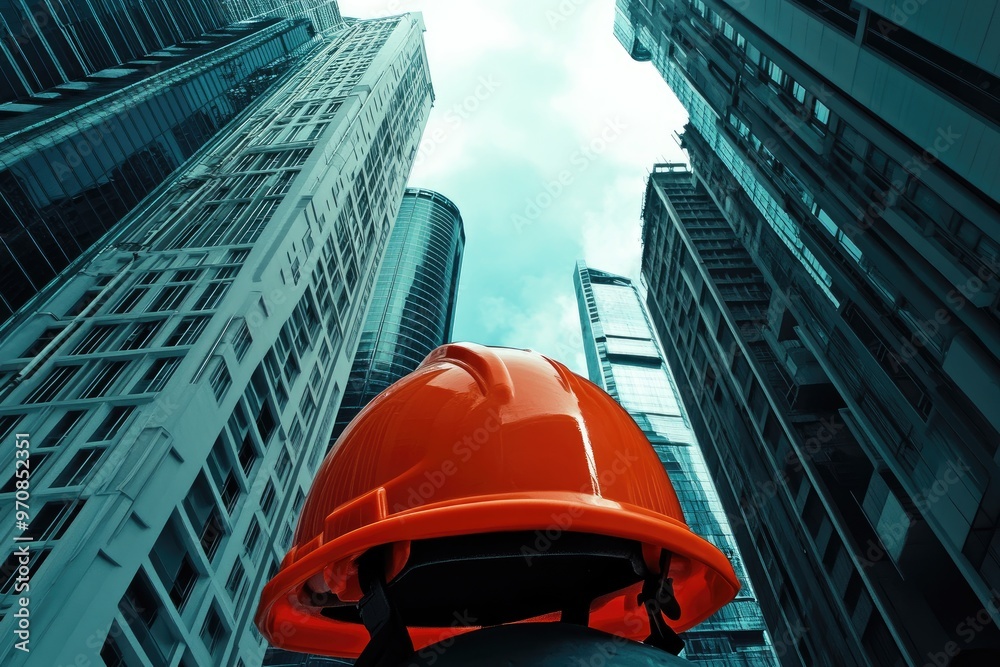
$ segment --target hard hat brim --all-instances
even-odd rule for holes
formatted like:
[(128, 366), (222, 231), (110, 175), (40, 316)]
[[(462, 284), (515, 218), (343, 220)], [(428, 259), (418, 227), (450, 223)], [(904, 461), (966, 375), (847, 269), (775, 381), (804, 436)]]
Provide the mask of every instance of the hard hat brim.
[[(358, 556), (375, 546), (443, 537), (481, 534), (487, 525), (491, 532), (535, 530), (548, 539), (557, 539), (562, 532), (581, 532), (633, 540), (650, 547), (653, 554), (664, 548), (672, 554), (670, 574), (681, 610), (680, 619), (667, 622), (678, 634), (698, 624), (734, 598), (741, 586), (729, 561), (719, 549), (694, 533), (682, 522), (639, 506), (616, 502), (585, 493), (545, 492), (497, 494), (424, 505), (390, 514), (384, 489), (380, 488), (338, 508), (327, 517), (325, 532), (289, 551), (273, 579), (264, 588), (255, 621), (260, 631), (274, 646), (296, 651), (347, 658), (358, 657), (370, 639), (364, 625), (328, 618), (304, 601), (303, 585), (331, 565)], [(591, 608), (590, 627), (639, 641), (649, 634), (646, 612), (636, 600), (637, 586), (596, 601)], [(416, 650), (475, 628), (463, 627), (409, 627)]]

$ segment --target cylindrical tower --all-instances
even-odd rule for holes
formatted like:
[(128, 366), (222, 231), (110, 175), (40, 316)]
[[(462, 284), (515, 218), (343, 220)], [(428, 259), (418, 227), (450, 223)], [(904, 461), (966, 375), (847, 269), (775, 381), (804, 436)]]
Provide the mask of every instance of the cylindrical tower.
[(395, 381), (414, 370), (433, 349), (449, 341), (451, 336), (460, 270), (465, 240), (463, 222), (457, 206), (439, 193), (427, 189), (409, 188), (405, 192), (379, 275), (348, 383), (331, 440), (331, 445), (355, 415), (373, 398)]

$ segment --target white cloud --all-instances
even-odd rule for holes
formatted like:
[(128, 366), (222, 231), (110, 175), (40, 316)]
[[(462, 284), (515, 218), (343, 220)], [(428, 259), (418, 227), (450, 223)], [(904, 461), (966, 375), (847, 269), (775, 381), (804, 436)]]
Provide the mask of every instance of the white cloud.
[(642, 195), (636, 196), (637, 189), (641, 194), (645, 179), (622, 175), (606, 188), (599, 207), (585, 213), (582, 229), (584, 256), (593, 268), (623, 275), (638, 280), (641, 257), (641, 214)]
[[(684, 155), (671, 137), (686, 122), (686, 114), (650, 63), (635, 63), (612, 35), (614, 3), (610, 0), (506, 0), (502, 2), (471, 2), (467, 0), (346, 0), (340, 3), (344, 14), (364, 18), (416, 10), (423, 12), (427, 30), (425, 38), (437, 99), (424, 138), (424, 153), (411, 178), (412, 184), (440, 191), (458, 203), (465, 221), (467, 240), (455, 328), (457, 338), (540, 350), (582, 371), (584, 367), (572, 276), (575, 260), (582, 258), (592, 267), (637, 277), (641, 250), (639, 216), (647, 173), (656, 161), (683, 161)], [(545, 203), (530, 224), (518, 229), (514, 221), (532, 200)], [(566, 170), (572, 181), (550, 199), (545, 187)], [(463, 114), (485, 78), (500, 84)], [(580, 148), (593, 144), (601, 150), (581, 160)], [(625, 128), (608, 135), (609, 121)]]
[(526, 306), (505, 297), (486, 297), (478, 303), (480, 321), (486, 331), (493, 339), (476, 342), (531, 349), (564, 363), (577, 373), (587, 375), (586, 363), (583, 351), (578, 307), (571, 286), (568, 293), (560, 286), (556, 287), (557, 293), (552, 294), (552, 290), (542, 290), (546, 297), (528, 301)]

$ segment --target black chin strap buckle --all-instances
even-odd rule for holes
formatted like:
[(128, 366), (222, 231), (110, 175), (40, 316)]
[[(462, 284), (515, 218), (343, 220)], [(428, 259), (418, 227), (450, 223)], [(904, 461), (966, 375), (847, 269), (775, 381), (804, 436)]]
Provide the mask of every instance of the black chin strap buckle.
[(398, 612), (388, 597), (385, 578), (385, 554), (383, 549), (377, 548), (368, 551), (358, 559), (358, 570), (359, 582), (364, 595), (358, 603), (358, 607), (362, 621), (370, 635), (369, 642), (355, 663), (355, 667), (393, 667), (399, 664), (413, 653), (414, 649), (410, 635)]
[(662, 549), (660, 559), (660, 574), (647, 573), (642, 590), (638, 597), (637, 601), (645, 606), (648, 615), (651, 634), (643, 642), (676, 655), (684, 649), (684, 642), (664, 620), (663, 615), (672, 620), (679, 620), (681, 613), (680, 606), (674, 595), (672, 581), (669, 577), (670, 553)]

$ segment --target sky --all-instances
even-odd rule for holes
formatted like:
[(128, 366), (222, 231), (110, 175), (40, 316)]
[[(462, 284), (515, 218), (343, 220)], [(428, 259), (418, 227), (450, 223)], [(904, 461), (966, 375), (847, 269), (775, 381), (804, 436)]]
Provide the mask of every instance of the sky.
[(343, 15), (368, 19), (410, 11), (422, 11), (426, 27), (425, 40), (436, 98), (408, 185), (435, 190), (452, 200), (462, 212), (466, 240), (453, 340), (534, 349), (586, 374), (573, 278), (576, 260), (583, 259), (591, 267), (639, 279), (641, 208), (647, 175), (656, 162), (684, 162), (686, 158), (673, 137), (686, 123), (686, 112), (651, 64), (633, 61), (612, 34), (615, 0), (340, 0)]

